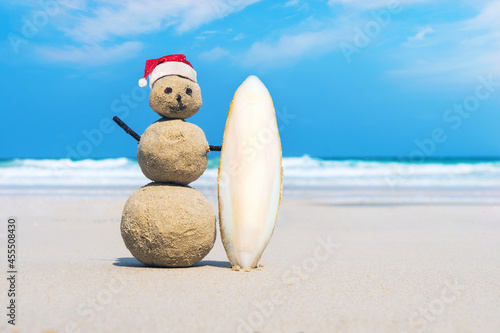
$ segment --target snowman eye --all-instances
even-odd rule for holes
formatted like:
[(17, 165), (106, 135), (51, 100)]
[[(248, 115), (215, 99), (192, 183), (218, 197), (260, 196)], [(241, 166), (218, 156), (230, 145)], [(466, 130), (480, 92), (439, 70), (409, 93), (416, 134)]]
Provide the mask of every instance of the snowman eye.
[(168, 87), (163, 91), (167, 94), (173, 93), (172, 92), (172, 88)]
[(186, 94), (190, 96), (192, 95), (192, 89), (191, 88), (187, 88), (186, 90)]

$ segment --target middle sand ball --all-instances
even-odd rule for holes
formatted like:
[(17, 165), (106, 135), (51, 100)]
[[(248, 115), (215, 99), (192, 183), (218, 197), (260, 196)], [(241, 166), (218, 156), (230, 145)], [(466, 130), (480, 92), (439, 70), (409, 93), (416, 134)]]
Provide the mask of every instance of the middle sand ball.
[(137, 152), (137, 159), (142, 171), (146, 177), (154, 181), (161, 182), (170, 182), (187, 185), (200, 177), (206, 169), (208, 164), (208, 159), (207, 155), (210, 150), (206, 138), (202, 129), (195, 125), (180, 119), (172, 119), (162, 118), (149, 126), (141, 137)]
[(168, 184), (151, 183), (133, 192), (126, 202), (122, 216), (121, 227), (121, 234), (126, 246), (138, 261), (150, 266), (171, 267), (188, 267), (202, 260), (210, 251), (214, 244), (216, 236), (216, 220), (211, 206), (204, 196), (191, 187)]

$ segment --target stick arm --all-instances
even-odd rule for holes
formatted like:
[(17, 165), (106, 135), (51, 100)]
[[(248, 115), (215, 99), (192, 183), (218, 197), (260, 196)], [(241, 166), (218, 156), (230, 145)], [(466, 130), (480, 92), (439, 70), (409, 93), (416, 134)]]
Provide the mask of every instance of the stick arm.
[[(122, 128), (125, 132), (133, 137), (138, 143), (140, 140), (141, 136), (139, 135), (123, 122), (119, 117), (115, 116), (112, 118), (115, 123)], [(222, 146), (213, 145), (209, 145), (210, 151), (221, 151)]]

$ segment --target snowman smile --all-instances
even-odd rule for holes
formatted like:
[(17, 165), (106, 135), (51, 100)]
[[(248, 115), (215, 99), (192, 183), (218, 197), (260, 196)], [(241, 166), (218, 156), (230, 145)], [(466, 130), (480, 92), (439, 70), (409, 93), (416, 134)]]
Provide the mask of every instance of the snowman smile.
[(181, 103), (180, 102), (178, 106), (169, 106), (170, 109), (174, 112), (176, 112), (184, 110), (187, 107)]

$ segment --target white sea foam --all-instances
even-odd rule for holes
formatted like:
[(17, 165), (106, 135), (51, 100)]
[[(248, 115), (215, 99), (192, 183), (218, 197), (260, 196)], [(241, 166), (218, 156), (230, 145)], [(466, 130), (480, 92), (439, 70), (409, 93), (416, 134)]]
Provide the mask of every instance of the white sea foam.
[(0, 164), (0, 186), (141, 186), (148, 182), (147, 178), (143, 176), (136, 161), (125, 158), (116, 158), (118, 159), (90, 160), (73, 161), (68, 159), (54, 160), (34, 160), (30, 159), (22, 160), (5, 161)]
[[(433, 163), (411, 164), (393, 161), (323, 160), (304, 156), (283, 159), (284, 173), (284, 186), (312, 187), (449, 187), (500, 188), (500, 162), (493, 161), (475, 162)], [(68, 159), (54, 160), (35, 160), (31, 159), (0, 161), (0, 187), (26, 186), (30, 187), (45, 186), (129, 186), (138, 187), (150, 182), (141, 172), (136, 160), (124, 158), (115, 159), (73, 161)], [(218, 159), (211, 159), (207, 171), (192, 186), (216, 187)]]
[(303, 186), (330, 186), (383, 187), (428, 187), (439, 186), (462, 187), (500, 187), (500, 162), (492, 162), (428, 163), (414, 164), (392, 161), (360, 161), (356, 160), (336, 161), (315, 159), (306, 156), (299, 158), (291, 158), (283, 160), (285, 184)]

